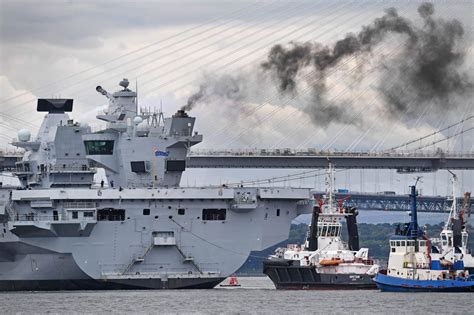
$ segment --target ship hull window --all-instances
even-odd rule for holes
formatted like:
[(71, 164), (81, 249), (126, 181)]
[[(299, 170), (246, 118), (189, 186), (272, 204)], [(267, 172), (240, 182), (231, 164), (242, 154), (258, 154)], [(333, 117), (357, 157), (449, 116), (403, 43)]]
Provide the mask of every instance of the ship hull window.
[(105, 209), (99, 209), (97, 212), (97, 220), (100, 221), (124, 221), (125, 219), (125, 210), (123, 209), (118, 209), (109, 208)]
[(185, 169), (185, 161), (183, 160), (167, 160), (166, 163), (166, 170), (169, 171), (184, 171)]
[(114, 141), (112, 140), (91, 140), (89, 141), (84, 141), (87, 156), (88, 155), (112, 155), (113, 153), (114, 145)]
[(148, 172), (147, 165), (146, 161), (131, 161), (131, 171), (137, 173), (144, 173)]
[(202, 220), (205, 221), (213, 221), (218, 220), (222, 221), (226, 219), (226, 209), (203, 209), (202, 214)]

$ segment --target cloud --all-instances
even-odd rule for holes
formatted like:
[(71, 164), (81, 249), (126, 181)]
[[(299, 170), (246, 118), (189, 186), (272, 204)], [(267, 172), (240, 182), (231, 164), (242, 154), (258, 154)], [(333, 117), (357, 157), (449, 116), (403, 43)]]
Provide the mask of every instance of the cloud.
[[(33, 111), (38, 97), (62, 96), (75, 98), (74, 118), (89, 119), (106, 101), (93, 90), (98, 83), (111, 91), (118, 89), (117, 83), (125, 76), (133, 83), (138, 78), (140, 105), (159, 108), (162, 99), (166, 114), (171, 114), (179, 107), (185, 105), (189, 96), (199, 90), (202, 76), (221, 78), (239, 77), (242, 68), (253, 60), (261, 61), (273, 42), (288, 42), (299, 39), (303, 42), (315, 37), (328, 44), (347, 32), (359, 30), (362, 24), (368, 21), (362, 17), (383, 14), (382, 8), (391, 4), (370, 4), (365, 6), (347, 5), (331, 18), (324, 9), (329, 3), (314, 3), (314, 10), (295, 10), (294, 14), (282, 19), (275, 19), (270, 10), (249, 11), (225, 27), (220, 26), (224, 19), (207, 25), (217, 34), (214, 38), (209, 34), (189, 38), (182, 43), (146, 56), (146, 53), (167, 45), (164, 40), (210, 19), (224, 16), (232, 11), (248, 6), (260, 5), (275, 9), (275, 4), (232, 1), (223, 5), (215, 1), (193, 2), (137, 2), (132, 11), (130, 3), (102, 1), (96, 2), (69, 2), (43, 1), (41, 6), (35, 6), (33, 2), (3, 1), (1, 13), (2, 61), (1, 74), (8, 78), (9, 83), (16, 91), (31, 91), (28, 95), (0, 105), (1, 112), (17, 112), (26, 116)], [(333, 127), (325, 129), (324, 125), (328, 120), (324, 113), (318, 113), (312, 120), (319, 120), (316, 127), (310, 125), (303, 105), (314, 100), (315, 95), (308, 93), (298, 99), (279, 97), (276, 89), (268, 85), (268, 77), (259, 74), (239, 78), (239, 89), (249, 94), (236, 101), (225, 100), (220, 96), (211, 96), (209, 86), (206, 103), (210, 98), (211, 107), (200, 105), (191, 113), (198, 118), (198, 127), (205, 132), (206, 142), (215, 138), (213, 128), (204, 125), (218, 122), (236, 137), (242, 130), (249, 128), (232, 146), (257, 144), (271, 147), (275, 145), (290, 146), (305, 142), (311, 133), (317, 132), (323, 136), (308, 141), (308, 145), (322, 145), (347, 122), (343, 119)], [(340, 101), (350, 113), (361, 108), (371, 101), (373, 89), (357, 102), (350, 104), (351, 97), (344, 97), (344, 88), (357, 92), (358, 86), (351, 86), (350, 81), (339, 74), (327, 80), (331, 90), (327, 97), (334, 97), (341, 93)], [(375, 117), (381, 116), (380, 124), (384, 125), (385, 117), (375, 110), (381, 107), (379, 99), (364, 113), (363, 127)], [(104, 62), (154, 42), (160, 44), (107, 65)], [(45, 89), (32, 89), (94, 67), (91, 71), (59, 82)], [(245, 110), (241, 112), (235, 107), (235, 103), (245, 103)], [(279, 3), (284, 13), (295, 7)], [(265, 88), (259, 89), (258, 81), (264, 82)], [(222, 139), (211, 143), (225, 143), (225, 135)], [(351, 15), (358, 16), (357, 20), (347, 19)], [(346, 112), (335, 112), (347, 118)], [(447, 14), (445, 10), (440, 9), (438, 14)], [(184, 37), (177, 36), (170, 43)], [(137, 58), (135, 62), (126, 63), (133, 58)], [(259, 105), (261, 110), (253, 113)], [(357, 65), (356, 61), (347, 68)]]
[(238, 1), (229, 1), (226, 6), (218, 5), (219, 1), (203, 1), (198, 3), (194, 1), (124, 1), (114, 1), (101, 0), (97, 1), (42, 1), (40, 5), (35, 1), (2, 1), (1, 8), (2, 8), (0, 30), (2, 41), (7, 42), (29, 41), (34, 42), (46, 42), (52, 45), (81, 48), (96, 48), (102, 45), (105, 39), (118, 33), (124, 35), (129, 31), (135, 29), (142, 29), (161, 28), (180, 25), (190, 25), (209, 20), (215, 17), (221, 16), (242, 6)]

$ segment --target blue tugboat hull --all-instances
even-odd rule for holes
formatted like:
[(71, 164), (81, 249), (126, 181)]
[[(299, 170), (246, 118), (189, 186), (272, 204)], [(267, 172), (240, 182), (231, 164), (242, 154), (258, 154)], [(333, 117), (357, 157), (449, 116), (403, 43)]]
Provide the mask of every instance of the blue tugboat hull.
[(424, 280), (420, 280), (406, 279), (389, 276), (379, 273), (374, 280), (379, 289), (386, 292), (474, 292), (474, 280)]

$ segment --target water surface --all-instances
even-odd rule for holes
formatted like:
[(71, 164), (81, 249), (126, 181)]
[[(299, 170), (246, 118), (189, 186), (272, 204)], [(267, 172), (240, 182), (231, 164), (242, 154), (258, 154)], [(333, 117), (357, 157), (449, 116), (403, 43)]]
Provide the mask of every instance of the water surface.
[(139, 313), (170, 314), (217, 314), (221, 313), (236, 314), (380, 314), (466, 314), (474, 312), (474, 293), (382, 293), (376, 290), (364, 291), (287, 291), (275, 290), (270, 280), (264, 277), (240, 277), (241, 288), (217, 288), (209, 290), (103, 291), (56, 292), (24, 292), (0, 293), (0, 313), (24, 313), (28, 314), (47, 313), (99, 313), (110, 312), (134, 314)]

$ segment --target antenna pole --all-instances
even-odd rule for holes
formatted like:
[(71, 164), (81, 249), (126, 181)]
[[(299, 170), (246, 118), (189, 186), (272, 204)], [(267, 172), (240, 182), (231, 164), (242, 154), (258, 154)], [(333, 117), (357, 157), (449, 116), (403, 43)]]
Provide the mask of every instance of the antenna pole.
[(136, 111), (137, 115), (139, 115), (139, 111), (138, 96), (138, 80), (136, 77), (136, 89), (135, 87), (136, 93), (136, 101), (135, 99), (136, 105)]

